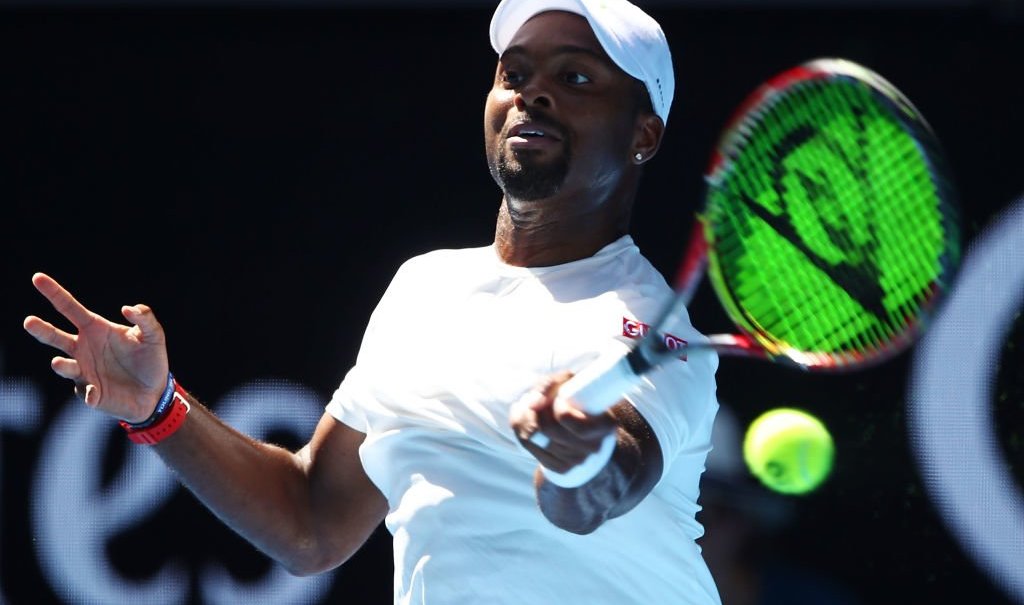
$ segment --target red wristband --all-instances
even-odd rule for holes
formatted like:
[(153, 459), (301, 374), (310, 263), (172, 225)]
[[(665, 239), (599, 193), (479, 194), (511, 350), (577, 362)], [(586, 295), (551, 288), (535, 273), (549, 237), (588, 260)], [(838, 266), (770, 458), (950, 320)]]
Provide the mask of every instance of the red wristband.
[(149, 445), (153, 445), (167, 438), (179, 429), (184, 422), (190, 409), (184, 390), (174, 380), (174, 390), (169, 411), (161, 418), (152, 424), (142, 428), (135, 427), (124, 421), (119, 422), (120, 426), (127, 432), (127, 436), (133, 443)]

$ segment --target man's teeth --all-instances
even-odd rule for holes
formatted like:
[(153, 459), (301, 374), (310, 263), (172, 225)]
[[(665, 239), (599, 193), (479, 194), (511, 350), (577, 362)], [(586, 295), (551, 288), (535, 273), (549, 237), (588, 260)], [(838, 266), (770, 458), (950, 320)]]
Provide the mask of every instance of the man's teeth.
[(543, 137), (544, 133), (540, 131), (530, 130), (524, 130), (520, 132), (520, 136), (528, 136)]

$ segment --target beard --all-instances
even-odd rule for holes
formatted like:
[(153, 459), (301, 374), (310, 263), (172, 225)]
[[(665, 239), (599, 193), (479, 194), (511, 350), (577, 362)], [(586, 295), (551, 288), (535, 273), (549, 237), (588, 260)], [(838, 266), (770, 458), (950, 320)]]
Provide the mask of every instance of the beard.
[(496, 158), (489, 162), (491, 175), (502, 190), (507, 198), (522, 201), (532, 201), (549, 197), (557, 194), (565, 182), (569, 167), (569, 153), (567, 148), (557, 159), (547, 162), (537, 161), (530, 153), (517, 156), (503, 148), (498, 151)]

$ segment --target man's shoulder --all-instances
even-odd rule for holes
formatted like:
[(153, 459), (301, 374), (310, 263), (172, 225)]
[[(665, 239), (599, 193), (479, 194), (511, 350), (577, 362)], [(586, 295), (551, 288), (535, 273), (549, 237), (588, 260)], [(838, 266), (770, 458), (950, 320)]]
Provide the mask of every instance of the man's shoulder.
[(435, 249), (415, 255), (407, 259), (402, 265), (401, 270), (408, 271), (415, 271), (440, 267), (449, 268), (483, 263), (492, 256), (491, 246), (481, 246), (479, 247), (451, 248), (443, 248)]
[(461, 276), (462, 278), (488, 270), (489, 263), (494, 256), (489, 245), (482, 247), (450, 248), (435, 249), (412, 256), (402, 263), (394, 276), (393, 283), (410, 283), (439, 284)]

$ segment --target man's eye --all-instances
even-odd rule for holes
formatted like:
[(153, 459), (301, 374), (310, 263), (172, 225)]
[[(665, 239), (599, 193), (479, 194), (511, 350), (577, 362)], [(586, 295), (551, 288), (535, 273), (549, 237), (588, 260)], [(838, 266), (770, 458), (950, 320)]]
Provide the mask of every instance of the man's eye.
[(577, 72), (567, 72), (565, 75), (565, 79), (567, 83), (574, 84), (585, 84), (591, 82), (591, 79), (587, 75)]
[(502, 73), (502, 79), (503, 82), (513, 86), (518, 84), (522, 81), (522, 77), (520, 73), (515, 71), (508, 70)]

